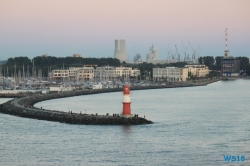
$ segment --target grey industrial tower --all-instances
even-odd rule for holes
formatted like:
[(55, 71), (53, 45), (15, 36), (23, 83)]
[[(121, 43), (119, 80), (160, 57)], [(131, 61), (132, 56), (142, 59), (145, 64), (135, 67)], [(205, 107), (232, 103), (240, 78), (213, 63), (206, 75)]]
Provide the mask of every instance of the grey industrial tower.
[(121, 61), (127, 61), (126, 48), (126, 43), (124, 39), (122, 40), (115, 40), (115, 45), (114, 58), (116, 58), (120, 60)]

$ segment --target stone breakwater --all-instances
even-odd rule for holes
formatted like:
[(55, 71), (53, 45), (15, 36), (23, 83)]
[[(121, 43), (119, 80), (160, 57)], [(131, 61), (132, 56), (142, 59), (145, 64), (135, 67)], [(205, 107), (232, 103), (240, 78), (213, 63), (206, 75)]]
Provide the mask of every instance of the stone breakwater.
[(14, 99), (5, 103), (0, 105), (0, 112), (3, 113), (23, 117), (36, 119), (43, 120), (54, 121), (64, 123), (75, 124), (98, 125), (132, 125), (151, 124), (152, 122), (144, 118), (138, 117), (136, 116), (131, 118), (127, 118), (121, 117), (117, 114), (110, 115), (108, 114), (104, 115), (90, 114), (86, 114), (58, 111), (50, 110), (46, 110), (41, 108), (37, 108), (33, 106), (36, 103), (41, 101), (59, 98), (68, 97), (72, 96), (85, 95), (110, 92), (121, 91), (121, 89), (111, 89), (107, 90), (83, 91), (75, 91), (60, 93), (51, 94), (43, 95), (38, 94), (30, 96)]
[[(3, 98), (4, 97), (10, 97), (17, 98), (0, 105), (0, 112), (2, 113), (24, 117), (42, 120), (54, 121), (64, 123), (74, 124), (99, 125), (132, 125), (149, 124), (154, 123), (144, 118), (139, 117), (125, 118), (118, 115), (108, 115), (110, 114), (105, 115), (81, 114), (68, 112), (68, 113), (60, 111), (48, 110), (43, 109), (34, 107), (33, 105), (38, 102), (54, 99), (75, 96), (95, 94), (100, 93), (104, 93), (122, 91), (122, 88), (114, 88), (112, 89), (105, 89), (82, 91), (72, 91), (60, 93), (48, 94), (44, 95), (36, 94), (15, 94), (13, 97), (13, 94), (4, 94)], [(167, 85), (159, 86), (132, 87), (131, 86), (131, 90), (155, 89), (164, 88), (188, 87), (191, 86), (202, 86), (219, 80), (207, 80), (202, 82), (190, 83), (186, 82), (174, 83), (168, 83)]]
[(4, 113), (17, 116), (35, 119), (42, 120), (52, 121), (71, 124), (75, 124), (94, 125), (136, 125), (147, 124), (151, 124), (152, 122), (140, 117), (126, 118), (120, 117), (117, 115), (109, 116), (111, 115), (96, 115), (71, 113), (67, 113), (59, 111), (46, 110), (30, 107), (19, 107), (12, 103), (15, 101), (10, 101), (0, 106), (1, 108), (1, 112)]

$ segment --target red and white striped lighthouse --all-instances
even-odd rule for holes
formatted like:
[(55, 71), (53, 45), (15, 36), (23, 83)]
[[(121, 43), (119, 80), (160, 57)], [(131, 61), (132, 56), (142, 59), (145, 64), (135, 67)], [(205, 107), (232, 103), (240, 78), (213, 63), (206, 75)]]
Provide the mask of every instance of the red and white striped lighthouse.
[(129, 85), (125, 85), (123, 91), (123, 109), (122, 116), (125, 117), (132, 117), (133, 115), (131, 113), (131, 108), (130, 103), (131, 105), (130, 98), (130, 89)]

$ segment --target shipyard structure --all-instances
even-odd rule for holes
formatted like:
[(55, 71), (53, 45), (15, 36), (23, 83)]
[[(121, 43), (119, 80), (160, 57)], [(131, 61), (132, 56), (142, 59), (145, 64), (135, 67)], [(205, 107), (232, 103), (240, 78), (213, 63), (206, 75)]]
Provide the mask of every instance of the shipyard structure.
[(122, 62), (124, 61), (128, 63), (142, 63), (144, 62), (156, 64), (166, 64), (180, 62), (185, 62), (188, 64), (196, 64), (198, 63), (199, 53), (199, 48), (200, 50), (199, 46), (198, 49), (194, 49), (191, 45), (190, 42), (188, 42), (189, 46), (187, 50), (187, 47), (184, 51), (184, 54), (182, 58), (180, 53), (179, 53), (177, 45), (175, 45), (174, 50), (168, 49), (166, 50), (168, 51), (167, 56), (165, 59), (159, 59), (158, 55), (159, 53), (158, 48), (153, 45), (150, 47), (145, 59), (143, 61), (143, 59), (140, 53), (136, 53), (132, 61), (129, 61), (126, 51), (126, 41), (123, 39), (119, 39), (121, 40), (115, 40), (114, 58), (118, 59)]
[(134, 59), (133, 63), (140, 63), (145, 62), (155, 64), (165, 64), (181, 62), (185, 62), (188, 64), (196, 64), (198, 63), (199, 53), (199, 48), (196, 50), (192, 47), (190, 43), (188, 44), (191, 46), (189, 46), (191, 53), (187, 52), (187, 49), (184, 50), (184, 54), (182, 58), (180, 53), (179, 53), (177, 45), (175, 45), (175, 50), (167, 49), (168, 53), (166, 59), (159, 59), (158, 55), (159, 53), (158, 48), (153, 45), (149, 48), (149, 51), (147, 55), (146, 53), (146, 62), (145, 60), (143, 61), (141, 56), (138, 52), (134, 57)]

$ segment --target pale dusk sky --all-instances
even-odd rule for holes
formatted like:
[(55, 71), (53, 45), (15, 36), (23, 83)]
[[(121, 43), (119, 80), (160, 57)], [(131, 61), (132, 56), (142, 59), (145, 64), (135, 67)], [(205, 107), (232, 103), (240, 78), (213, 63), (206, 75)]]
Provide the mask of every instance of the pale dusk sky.
[(159, 59), (166, 59), (168, 46), (174, 53), (176, 44), (183, 59), (183, 48), (188, 47), (188, 41), (190, 41), (192, 47), (196, 49), (200, 46), (200, 56), (223, 56), (223, 52), (225, 48), (225, 29), (228, 28), (228, 45), (230, 52), (233, 56), (246, 56), (250, 58), (250, 0), (0, 0), (0, 60), (6, 60), (11, 57), (24, 56), (31, 58), (47, 53), (52, 56), (61, 57), (71, 56), (75, 53), (79, 53), (85, 57), (113, 57), (114, 53), (114, 39), (125, 39), (126, 43), (127, 55), (131, 61), (136, 53), (140, 53), (144, 60), (149, 49), (152, 44), (159, 49)]

